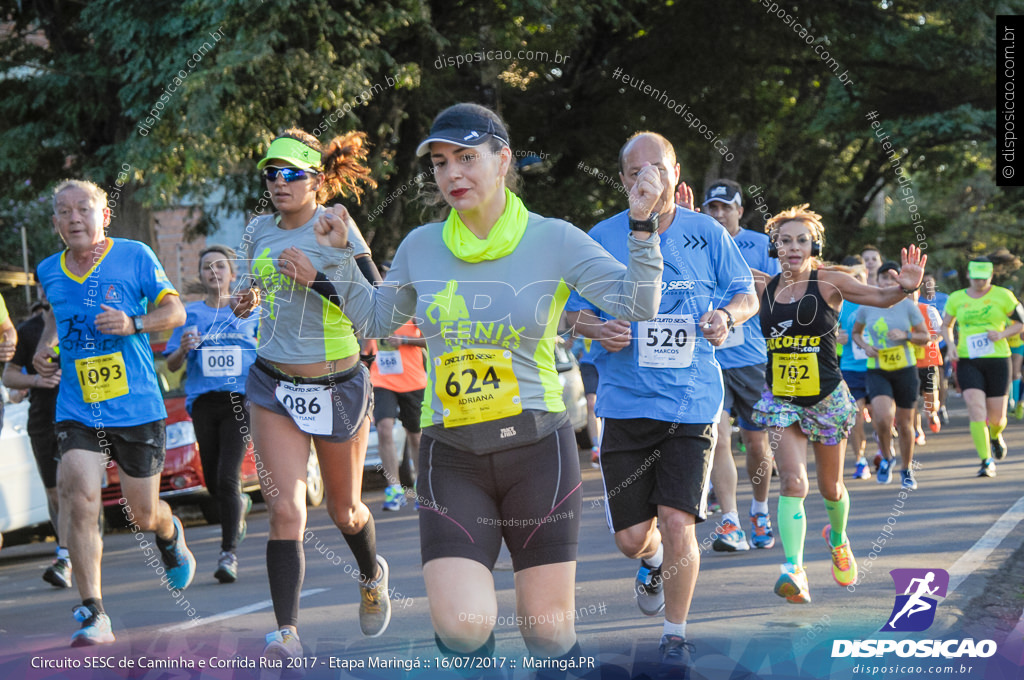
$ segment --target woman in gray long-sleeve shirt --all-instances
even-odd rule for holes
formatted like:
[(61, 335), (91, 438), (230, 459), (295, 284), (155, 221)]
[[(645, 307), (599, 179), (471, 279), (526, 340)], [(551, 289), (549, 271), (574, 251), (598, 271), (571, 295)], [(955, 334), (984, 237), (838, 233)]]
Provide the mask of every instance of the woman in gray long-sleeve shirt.
[[(366, 337), (386, 337), (411, 317), (427, 339), (429, 357), (418, 482), (422, 560), (437, 644), (444, 655), (491, 657), (498, 611), (492, 572), (503, 538), (512, 556), (516, 585), (518, 625), (530, 652), (537, 657), (573, 657), (579, 654), (573, 622), (575, 569), (581, 502), (578, 451), (565, 411), (553, 355), (558, 321), (570, 291), (576, 290), (616, 317), (631, 320), (650, 319), (659, 307), (662, 260), (656, 234), (634, 231), (628, 269), (572, 224), (530, 213), (505, 183), (513, 162), (505, 125), (496, 114), (475, 104), (458, 104), (440, 113), (417, 153), (430, 154), (440, 192), (451, 210), (445, 221), (421, 226), (409, 234), (399, 247), (387, 278), (377, 290), (360, 280), (350, 257), (332, 272), (312, 272), (300, 259), (300, 275), (332, 280), (337, 299), (355, 328)], [(329, 215), (316, 226), (321, 238), (345, 248), (352, 218)], [(630, 199), (649, 202), (654, 194), (648, 177)]]

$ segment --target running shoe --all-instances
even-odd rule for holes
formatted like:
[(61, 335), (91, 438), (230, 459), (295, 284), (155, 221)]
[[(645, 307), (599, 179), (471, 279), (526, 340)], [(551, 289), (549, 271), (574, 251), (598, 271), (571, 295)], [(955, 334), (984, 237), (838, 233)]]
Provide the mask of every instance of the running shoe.
[[(267, 634), (265, 638), (266, 644), (262, 654), (263, 659), (278, 661), (283, 664), (292, 659), (298, 658), (304, 655), (303, 647), (297, 634), (286, 628)], [(278, 664), (270, 664), (275, 667)]]
[(217, 568), (214, 575), (217, 580), (222, 583), (234, 583), (237, 579), (238, 560), (234, 553), (227, 551), (222, 551), (219, 556)]
[(392, 512), (398, 511), (407, 503), (402, 486), (397, 484), (389, 485), (385, 490), (385, 499), (382, 505), (382, 510)]
[(243, 506), (241, 515), (239, 533), (237, 541), (239, 545), (245, 538), (247, 534), (247, 523), (246, 518), (252, 509), (253, 503), (251, 496), (244, 492), (241, 496), (241, 501)]
[(862, 410), (863, 419), (865, 423), (870, 424), (872, 421), (871, 413), (869, 409), (865, 406)]
[(976, 475), (978, 477), (987, 477), (991, 478), (996, 476), (996, 466), (994, 462), (991, 458), (989, 458), (982, 461), (981, 465)]
[(49, 583), (56, 587), (63, 588), (72, 588), (72, 566), (69, 558), (57, 558), (50, 567), (46, 569), (42, 577), (44, 581)]
[(937, 412), (935, 412), (930, 414), (929, 419), (929, 427), (933, 433), (937, 433), (941, 431), (941, 420)]
[(919, 446), (924, 446), (926, 443), (925, 433), (923, 431), (919, 431), (915, 438), (915, 444)]
[(713, 488), (709, 491), (707, 503), (707, 515), (709, 516), (721, 512), (722, 509)]
[(661, 655), (661, 668), (657, 676), (665, 678), (688, 678), (693, 665), (692, 657), (695, 652), (694, 644), (687, 641), (682, 637), (675, 635), (663, 635), (659, 647), (659, 651)]
[(875, 455), (872, 461), (876, 472), (877, 473), (880, 468), (881, 462), (884, 458), (883, 453), (879, 450)]
[(719, 552), (733, 552), (750, 550), (744, 533), (739, 527), (730, 520), (726, 518), (717, 528), (713, 535), (715, 536), (712, 546), (714, 551)]
[(949, 424), (949, 419), (948, 412), (945, 406), (941, 406), (939, 411), (939, 415), (941, 420), (943, 424)]
[(870, 479), (872, 475), (868, 461), (863, 456), (858, 460), (853, 476), (854, 479)]
[(169, 584), (172, 589), (184, 590), (190, 585), (194, 577), (196, 569), (196, 561), (192, 553), (188, 548), (185, 541), (183, 528), (177, 516), (171, 516), (175, 530), (175, 537), (169, 546), (159, 545), (163, 542), (158, 540), (159, 549), (165, 566)]
[(104, 613), (97, 613), (82, 604), (73, 609), (73, 617), (82, 624), (79, 630), (74, 633), (71, 638), (71, 647), (77, 647), (112, 643), (116, 640), (113, 634), (109, 617)]
[(635, 579), (635, 590), (638, 607), (646, 616), (654, 616), (663, 612), (665, 606), (662, 577), (660, 567), (651, 567), (642, 560)]
[(765, 513), (757, 513), (750, 516), (752, 527), (750, 538), (750, 545), (757, 549), (769, 549), (773, 547), (775, 542), (769, 515)]
[(1007, 451), (1006, 444), (1001, 434), (996, 438), (991, 440), (992, 455), (997, 460), (1002, 460), (1005, 458)]
[(1020, 420), (1024, 419), (1024, 400), (1018, 401), (1013, 412), (1016, 419)]
[(906, 489), (912, 490), (916, 490), (918, 487), (916, 480), (913, 475), (913, 470), (901, 470), (901, 486)]
[(388, 590), (389, 576), (389, 566), (383, 556), (377, 555), (380, 576), (370, 583), (359, 585), (361, 597), (359, 611), (359, 618), (361, 630), (364, 636), (373, 638), (382, 635), (388, 627), (392, 613)]
[(591, 448), (591, 464), (592, 468), (599, 469), (600, 467), (600, 451), (599, 447), (595, 446)]
[(892, 482), (891, 469), (892, 462), (883, 458), (879, 465), (877, 473), (877, 482), (880, 484), (888, 484)]
[(781, 574), (774, 587), (775, 594), (785, 598), (790, 604), (811, 604), (807, 576), (802, 566), (786, 563), (781, 566)]
[(845, 587), (855, 583), (857, 579), (857, 565), (848, 540), (838, 546), (832, 546), (830, 539), (831, 524), (827, 524), (823, 530), (822, 535), (831, 552), (833, 565), (832, 572), (833, 577), (837, 584)]

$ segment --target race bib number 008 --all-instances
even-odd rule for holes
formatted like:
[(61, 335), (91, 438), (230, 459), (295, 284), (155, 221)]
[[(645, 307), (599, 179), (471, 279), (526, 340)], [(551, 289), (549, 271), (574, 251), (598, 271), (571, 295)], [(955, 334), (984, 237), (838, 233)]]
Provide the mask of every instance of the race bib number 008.
[(814, 396), (820, 394), (820, 381), (817, 353), (787, 353), (787, 354), (772, 354), (772, 368), (773, 374), (772, 391), (775, 396), (785, 397)]
[(666, 315), (657, 317), (651, 320), (638, 323), (638, 362), (641, 367), (664, 368), (688, 368), (692, 364), (696, 338), (697, 328), (692, 315)]
[(282, 404), (292, 419), (302, 432), (313, 435), (329, 435), (333, 434), (332, 406), (330, 388), (322, 385), (296, 385), (291, 383), (279, 382), (275, 390), (275, 396), (278, 402)]
[(121, 352), (116, 352), (111, 354), (75, 360), (76, 373), (82, 390), (83, 399), (85, 403), (94, 403), (104, 401), (129, 394), (129, 390), (124, 360)]
[(200, 347), (200, 357), (202, 373), (206, 377), (234, 377), (242, 375), (242, 367), (241, 346), (212, 346), (210, 347)]
[(446, 428), (489, 421), (520, 414), (522, 409), (518, 382), (513, 370), (511, 351), (490, 348), (459, 350), (448, 353), (434, 359), (436, 381), (434, 390), (441, 402), (444, 424)]

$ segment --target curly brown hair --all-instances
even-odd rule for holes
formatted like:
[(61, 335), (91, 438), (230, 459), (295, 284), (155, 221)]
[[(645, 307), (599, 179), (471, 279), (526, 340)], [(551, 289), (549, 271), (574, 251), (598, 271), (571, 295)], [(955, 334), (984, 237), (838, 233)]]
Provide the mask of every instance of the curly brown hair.
[(353, 196), (359, 204), (365, 187), (376, 188), (377, 183), (370, 175), (370, 170), (366, 163), (368, 155), (368, 144), (366, 132), (351, 131), (329, 141), (325, 146), (314, 135), (297, 128), (290, 128), (281, 133), (278, 138), (288, 138), (296, 140), (321, 153), (321, 163), (318, 169), (323, 175), (325, 181), (317, 192), (317, 202), (321, 205), (339, 195), (344, 197)]
[(810, 210), (807, 202), (782, 211), (772, 217), (765, 225), (765, 231), (773, 241), (777, 238), (778, 231), (783, 223), (791, 221), (799, 221), (804, 223), (810, 231), (813, 240), (819, 243), (823, 250), (825, 242), (824, 226), (822, 222), (822, 216)]

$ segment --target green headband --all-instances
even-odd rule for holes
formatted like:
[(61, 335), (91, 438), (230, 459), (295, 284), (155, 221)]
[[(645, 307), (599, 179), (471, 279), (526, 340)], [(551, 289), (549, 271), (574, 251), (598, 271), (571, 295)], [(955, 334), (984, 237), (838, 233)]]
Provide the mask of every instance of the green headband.
[(993, 276), (994, 266), (992, 262), (970, 262), (968, 265), (968, 278), (973, 279), (987, 279)]
[(273, 159), (281, 160), (303, 169), (309, 169), (318, 168), (321, 164), (321, 153), (301, 142), (291, 138), (283, 137), (274, 140), (268, 149), (266, 155), (257, 165), (257, 169), (261, 170)]

